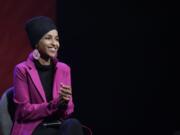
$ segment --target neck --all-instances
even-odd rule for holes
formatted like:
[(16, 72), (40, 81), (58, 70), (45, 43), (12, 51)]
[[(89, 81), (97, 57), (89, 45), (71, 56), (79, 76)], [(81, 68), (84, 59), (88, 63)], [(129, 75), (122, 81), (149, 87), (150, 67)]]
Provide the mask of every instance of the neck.
[(40, 57), (38, 61), (41, 63), (39, 64), (46, 65), (50, 65), (50, 58), (46, 59)]

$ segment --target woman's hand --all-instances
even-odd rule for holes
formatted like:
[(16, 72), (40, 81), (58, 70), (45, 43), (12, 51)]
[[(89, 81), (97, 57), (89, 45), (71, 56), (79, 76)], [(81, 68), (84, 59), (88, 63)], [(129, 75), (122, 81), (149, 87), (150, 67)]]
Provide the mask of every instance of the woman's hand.
[(72, 90), (70, 86), (64, 85), (62, 82), (61, 85), (61, 90), (59, 90), (60, 99), (60, 103), (68, 103), (72, 95)]

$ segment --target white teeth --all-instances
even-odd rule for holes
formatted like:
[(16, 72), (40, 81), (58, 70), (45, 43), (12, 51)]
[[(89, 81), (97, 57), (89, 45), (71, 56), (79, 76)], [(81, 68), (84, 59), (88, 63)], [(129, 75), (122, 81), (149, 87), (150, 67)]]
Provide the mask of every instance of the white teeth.
[(49, 48), (49, 50), (53, 51), (57, 51), (56, 50), (55, 48)]

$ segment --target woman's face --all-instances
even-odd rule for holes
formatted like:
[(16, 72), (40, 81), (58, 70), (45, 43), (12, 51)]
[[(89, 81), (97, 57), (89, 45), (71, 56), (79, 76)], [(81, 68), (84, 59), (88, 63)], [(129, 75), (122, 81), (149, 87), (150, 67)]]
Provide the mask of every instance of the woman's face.
[(58, 33), (57, 30), (53, 29), (55, 30), (52, 30), (45, 34), (40, 40), (37, 46), (37, 48), (41, 55), (41, 57), (47, 58), (51, 57), (52, 58), (57, 56), (57, 52), (60, 46)]

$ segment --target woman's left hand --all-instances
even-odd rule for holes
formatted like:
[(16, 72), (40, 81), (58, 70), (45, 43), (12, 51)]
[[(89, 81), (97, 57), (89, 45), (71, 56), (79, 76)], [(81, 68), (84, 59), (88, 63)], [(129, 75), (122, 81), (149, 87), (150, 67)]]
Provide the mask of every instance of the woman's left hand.
[(62, 82), (61, 84), (61, 90), (59, 90), (60, 98), (61, 101), (59, 102), (68, 102), (70, 99), (72, 95), (72, 90), (70, 86), (66, 85), (65, 86)]

